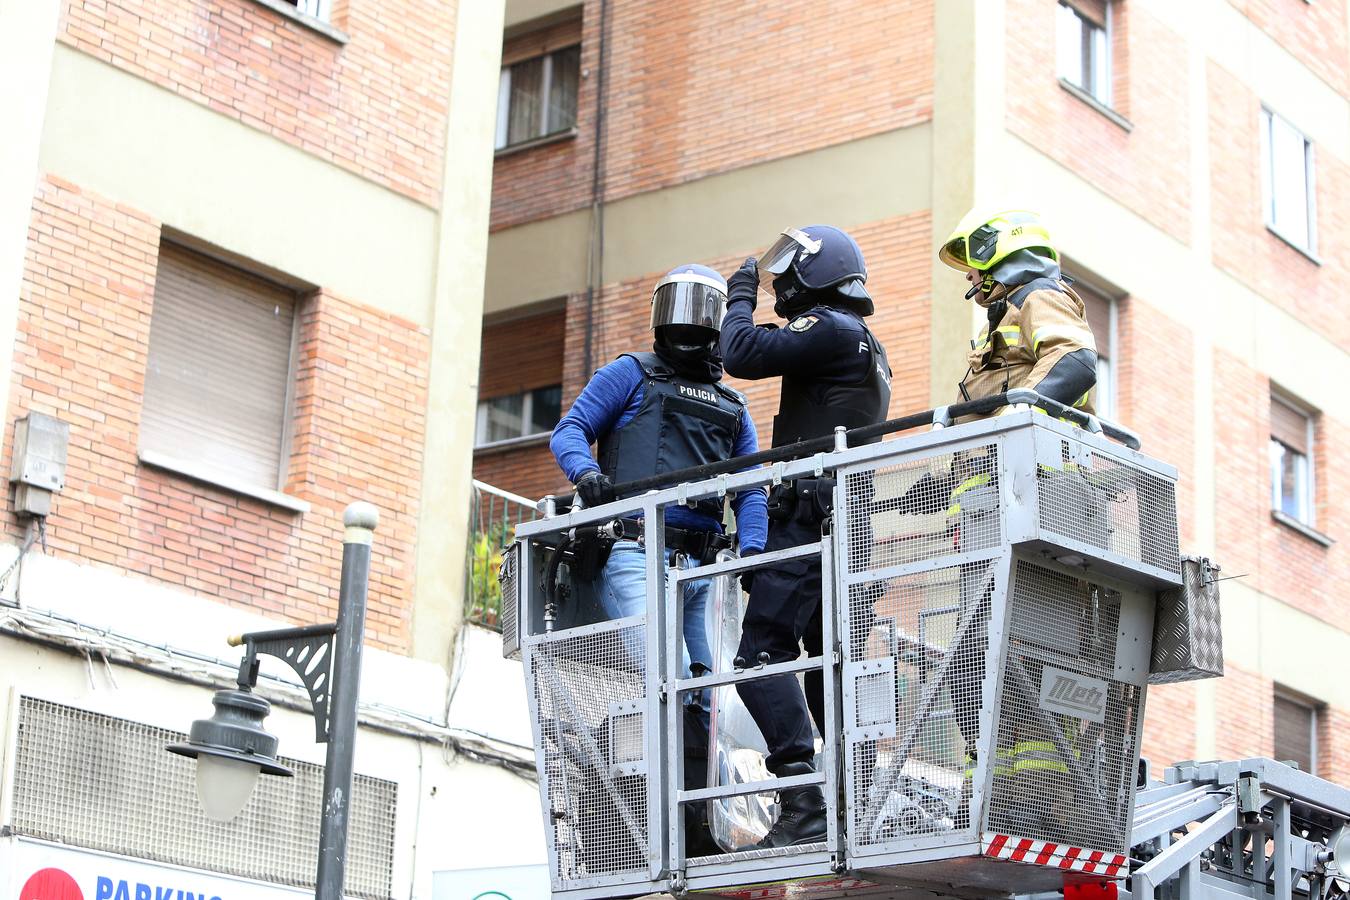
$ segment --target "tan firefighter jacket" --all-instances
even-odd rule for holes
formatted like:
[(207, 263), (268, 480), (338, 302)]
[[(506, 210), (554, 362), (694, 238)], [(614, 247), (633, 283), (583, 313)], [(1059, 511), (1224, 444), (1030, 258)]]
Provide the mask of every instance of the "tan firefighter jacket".
[[(1061, 358), (1080, 349), (1096, 349), (1082, 299), (1063, 281), (1057, 282), (1059, 289), (1051, 289), (1044, 281), (1029, 292), (1015, 288), (1009, 295), (1006, 312), (991, 334), (987, 323), (973, 342), (969, 360), (969, 371), (962, 383), (971, 400), (1018, 388), (1036, 388)], [(1072, 405), (1088, 413), (1094, 412), (1090, 390)]]

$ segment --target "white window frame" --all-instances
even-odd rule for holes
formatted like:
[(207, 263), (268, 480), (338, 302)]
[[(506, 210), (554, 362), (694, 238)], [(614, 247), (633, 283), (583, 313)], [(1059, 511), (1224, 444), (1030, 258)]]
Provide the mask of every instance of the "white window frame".
[[(1111, 108), (1113, 96), (1112, 33), (1113, 3), (1109, 0), (1104, 3), (1104, 25), (1100, 27), (1086, 17), (1068, 0), (1059, 0), (1057, 12), (1058, 16), (1070, 15), (1079, 21), (1080, 35), (1080, 44), (1077, 55), (1083, 83), (1076, 82), (1061, 70), (1056, 73), (1059, 77), (1106, 107)], [(1102, 31), (1102, 48), (1100, 66), (1094, 68), (1091, 64), (1093, 55), (1090, 51), (1091, 35), (1095, 31)], [(1057, 68), (1059, 68), (1059, 55), (1063, 50), (1057, 45), (1061, 38), (1060, 29), (1057, 22), (1056, 33)]]
[(315, 18), (325, 22), (329, 21), (331, 6), (331, 0), (286, 0), (286, 2), (293, 2), (298, 12)]
[[(539, 56), (525, 57), (501, 68), (499, 83), (497, 121), (494, 149), (500, 150), (529, 143), (554, 134), (549, 122), (550, 108), (549, 99), (551, 92), (554, 59), (560, 53), (578, 46), (573, 43), (555, 49)], [(543, 58), (540, 85), (541, 131), (513, 143), (507, 143), (509, 131), (511, 91), (511, 70), (513, 66), (532, 61)], [(581, 86), (578, 80), (578, 93)]]
[[(1263, 104), (1261, 111), (1259, 135), (1263, 215), (1267, 229), (1295, 248), (1315, 258), (1317, 245), (1316, 184), (1315, 148), (1312, 141), (1291, 122)], [(1305, 191), (1303, 207), (1307, 225), (1307, 245), (1300, 242), (1296, 236), (1286, 233), (1276, 223), (1276, 205), (1279, 198), (1275, 197), (1276, 165), (1273, 149), (1273, 130), (1277, 120), (1303, 139), (1303, 156)]]
[(1306, 516), (1294, 515), (1285, 512), (1282, 507), (1282, 468), (1272, 452), (1270, 461), (1272, 510), (1281, 513), (1310, 528), (1316, 528), (1315, 427), (1314, 416), (1307, 408), (1277, 393), (1271, 392), (1271, 401), (1285, 406), (1306, 420), (1306, 445), (1309, 453), (1301, 454), (1276, 439), (1273, 435), (1269, 436), (1270, 441), (1281, 445), (1286, 453), (1294, 453), (1302, 457), (1302, 465), (1304, 489), (1297, 499), (1306, 512)]
[[(1098, 290), (1099, 295), (1105, 298), (1108, 304), (1109, 335), (1108, 340), (1112, 353), (1104, 359), (1098, 354), (1097, 373), (1097, 391), (1094, 406), (1097, 415), (1110, 421), (1115, 421), (1118, 413), (1118, 394), (1117, 343), (1119, 299)], [(1102, 391), (1103, 383), (1106, 389)]]
[(536, 392), (556, 385), (544, 385), (539, 388), (527, 390), (515, 395), (503, 395), (479, 401), (476, 412), (474, 445), (475, 449), (487, 448), (505, 445), (534, 438), (551, 433), (551, 429), (523, 434), (493, 441), (486, 441), (481, 438), (487, 433), (490, 401), (512, 396), (523, 396), (521, 416), (521, 422), (533, 424), (533, 397)]
[(1320, 763), (1319, 756), (1318, 733), (1323, 705), (1302, 695), (1284, 688), (1277, 684), (1273, 692), (1272, 713), (1273, 719), (1274, 700), (1281, 700), (1308, 710), (1310, 731), (1309, 740), (1309, 764), (1308, 773), (1316, 775)]

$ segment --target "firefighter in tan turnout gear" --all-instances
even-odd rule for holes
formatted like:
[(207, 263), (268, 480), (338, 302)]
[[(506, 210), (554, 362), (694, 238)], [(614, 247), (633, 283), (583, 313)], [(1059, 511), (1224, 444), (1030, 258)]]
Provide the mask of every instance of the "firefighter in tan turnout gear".
[[(967, 372), (959, 385), (960, 400), (976, 399), (1018, 388), (1030, 388), (1047, 397), (1091, 414), (1097, 362), (1094, 339), (1086, 318), (1085, 306), (1059, 268), (1059, 255), (1040, 216), (1023, 209), (992, 214), (968, 212), (939, 250), (939, 260), (965, 274), (971, 287), (966, 295), (987, 311), (986, 323), (972, 344)], [(1078, 754), (1073, 741), (1078, 721), (1045, 714), (1031, 702), (1016, 715), (999, 717), (1002, 724), (996, 743), (992, 789), (995, 794), (1010, 792), (1017, 796), (1059, 796), (1062, 802), (1050, 806), (1063, 811), (1072, 797), (1069, 765)], [(997, 489), (993, 460), (977, 452), (959, 455), (954, 462), (948, 518), (963, 549), (981, 549), (984, 543), (998, 539), (979, 520), (997, 518)], [(1053, 838), (1059, 823), (1047, 821), (990, 822), (990, 826), (1030, 837)], [(972, 674), (983, 675), (984, 627), (967, 632), (975, 639), (956, 649), (958, 659), (968, 657)], [(968, 717), (961, 728), (970, 748), (977, 736), (977, 724)], [(978, 709), (978, 697), (957, 698), (957, 708)], [(1042, 673), (1032, 664), (1025, 677), (1038, 682)], [(972, 607), (972, 611), (988, 607), (985, 599)], [(1063, 477), (1061, 472), (1042, 472), (1046, 477)], [(967, 682), (978, 692), (979, 678)]]
[[(971, 346), (967, 370), (954, 401), (972, 400), (1026, 387), (1061, 403), (1091, 414), (1096, 372), (1095, 344), (1082, 302), (1060, 270), (1059, 257), (1046, 227), (1035, 213), (1016, 209), (991, 215), (973, 211), (965, 216), (939, 249), (939, 260), (965, 274), (971, 288), (965, 295), (987, 311), (986, 321)], [(901, 512), (934, 513), (945, 506), (947, 529), (961, 553), (993, 549), (999, 541), (997, 465), (992, 452), (975, 449), (955, 454), (949, 472), (924, 475), (902, 498)], [(1028, 707), (1003, 718), (993, 763), (993, 792), (1068, 797), (1071, 759), (1079, 754), (1073, 743), (1077, 725)], [(987, 562), (963, 564), (961, 576), (961, 616), (970, 620), (959, 630), (954, 667), (963, 676), (952, 681), (951, 692), (959, 728), (966, 743), (966, 779), (974, 774), (992, 570)], [(991, 821), (989, 826), (1026, 837), (1050, 838), (1057, 826), (1051, 821)], [(1039, 667), (1032, 665), (1026, 676), (1039, 683)], [(1043, 472), (1046, 477), (1063, 477), (1063, 470)]]

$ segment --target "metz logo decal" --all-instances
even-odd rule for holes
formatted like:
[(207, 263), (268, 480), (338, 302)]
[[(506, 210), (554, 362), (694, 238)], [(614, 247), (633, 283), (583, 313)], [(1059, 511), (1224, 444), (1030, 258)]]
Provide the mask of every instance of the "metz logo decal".
[(1043, 668), (1039, 707), (1050, 712), (1068, 715), (1098, 723), (1104, 722), (1108, 684), (1104, 681), (1046, 666)]

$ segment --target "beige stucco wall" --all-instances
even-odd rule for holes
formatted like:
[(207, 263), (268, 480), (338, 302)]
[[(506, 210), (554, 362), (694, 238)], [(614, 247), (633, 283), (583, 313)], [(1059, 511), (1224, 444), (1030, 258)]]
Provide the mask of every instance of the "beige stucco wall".
[[(610, 282), (664, 270), (686, 261), (761, 251), (783, 227), (814, 221), (830, 222), (846, 228), (926, 209), (930, 201), (926, 176), (931, 160), (931, 126), (921, 124), (818, 150), (745, 167), (605, 204), (605, 281)], [(486, 312), (498, 312), (585, 289), (589, 212), (582, 210), (495, 232), (489, 242)], [(671, 223), (699, 222), (698, 228), (671, 227)], [(780, 188), (786, 183), (794, 186), (790, 193)]]
[(436, 255), (436, 212), (428, 207), (67, 46), (57, 44), (52, 68), (51, 93), (41, 148), (41, 169), (142, 211), (180, 231), (363, 304), (380, 308), (422, 325), (430, 325)]
[(462, 5), (456, 31), (440, 218), (437, 234), (428, 417), (419, 526), (413, 651), (417, 658), (447, 663), (453, 637), (462, 620), (465, 559), (489, 222), (497, 93), (495, 87), (499, 77), (504, 7), (504, 0), (476, 0)]

